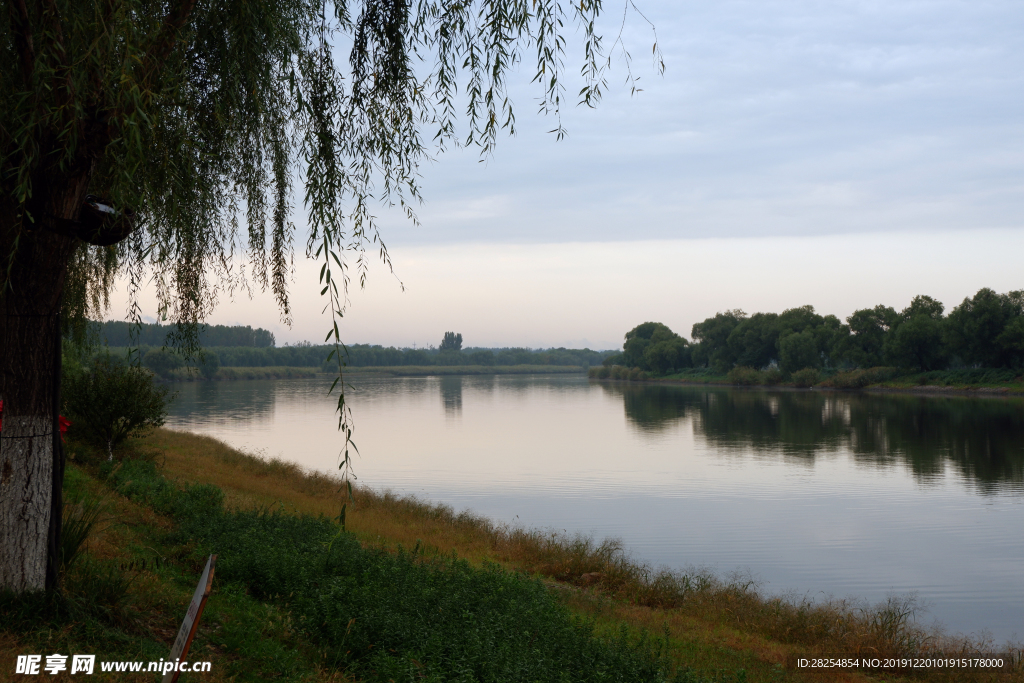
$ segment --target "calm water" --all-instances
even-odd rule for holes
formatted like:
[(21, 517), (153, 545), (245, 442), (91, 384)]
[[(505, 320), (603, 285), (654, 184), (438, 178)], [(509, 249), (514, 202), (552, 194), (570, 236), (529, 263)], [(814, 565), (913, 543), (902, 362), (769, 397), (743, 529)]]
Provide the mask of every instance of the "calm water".
[[(695, 388), (592, 383), (582, 376), (497, 376), (475, 377), (357, 379), (349, 396), (356, 420), (356, 472), (363, 485), (391, 488), (516, 524), (621, 538), (636, 557), (664, 567), (698, 566), (753, 574), (768, 592), (881, 600), (891, 593), (916, 593), (929, 611), (918, 618), (928, 624), (938, 619), (950, 632), (989, 633), (997, 643), (1024, 636), (1024, 401)], [(234, 446), (330, 472), (336, 468), (340, 443), (325, 380), (282, 380), (181, 384), (168, 425), (218, 437)]]

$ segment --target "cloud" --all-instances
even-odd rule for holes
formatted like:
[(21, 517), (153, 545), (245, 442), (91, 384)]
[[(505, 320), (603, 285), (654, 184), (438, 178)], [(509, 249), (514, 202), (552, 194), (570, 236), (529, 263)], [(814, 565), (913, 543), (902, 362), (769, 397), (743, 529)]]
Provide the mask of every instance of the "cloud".
[[(554, 123), (530, 112), (535, 93), (526, 67), (510, 89), (519, 106), (519, 135), (501, 142), (495, 157), (481, 164), (474, 150), (452, 151), (424, 169), (425, 206), (419, 211), (424, 225), (417, 229), (396, 216), (384, 219), (389, 245), (477, 241), (520, 242), (830, 234), (884, 230), (952, 230), (1021, 226), (1024, 203), (1024, 75), (1017, 67), (1023, 59), (1018, 5), (1008, 2), (736, 2), (644, 2), (641, 7), (656, 25), (668, 67), (664, 79), (655, 75), (644, 57), (653, 38), (643, 21), (630, 17), (624, 36), (645, 91), (633, 97), (620, 85), (624, 74), (622, 59), (615, 59), (604, 102), (594, 111), (569, 107), (562, 117), (571, 134), (561, 143), (545, 133)], [(610, 17), (606, 35), (617, 31), (619, 17)]]

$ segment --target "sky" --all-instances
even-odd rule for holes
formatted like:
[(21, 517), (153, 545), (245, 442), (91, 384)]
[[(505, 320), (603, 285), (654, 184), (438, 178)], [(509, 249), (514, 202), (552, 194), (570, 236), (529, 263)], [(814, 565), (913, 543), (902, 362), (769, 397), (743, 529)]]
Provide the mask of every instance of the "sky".
[[(650, 60), (654, 32), (642, 17), (629, 9), (622, 34), (642, 91), (631, 95), (621, 52), (614, 52), (604, 100), (597, 108), (567, 107), (561, 118), (570, 135), (559, 142), (549, 133), (554, 121), (534, 114), (539, 93), (526, 67), (510, 82), (519, 130), (484, 161), (475, 150), (450, 150), (422, 167), (424, 202), (418, 226), (382, 209), (379, 213), (395, 272), (372, 266), (365, 289), (353, 288), (341, 333), (348, 343), (436, 346), (447, 329), (463, 333), (465, 346), (501, 346), (618, 348), (626, 331), (645, 320), (661, 321), (689, 338), (691, 325), (723, 310), (776, 311), (806, 304), (844, 318), (857, 309), (883, 303), (901, 310), (915, 294), (930, 294), (951, 308), (981, 288), (1024, 289), (1024, 144), (1024, 16), (1017, 2), (1000, 1), (725, 0), (717, 2), (636, 0), (653, 25), (666, 67), (661, 76)], [(316, 281), (317, 268), (298, 255), (291, 295), (295, 311), (291, 328), (282, 324), (270, 296), (223, 298), (209, 323), (260, 326), (274, 331), (278, 344), (323, 340), (329, 325)], [(609, 2), (603, 30), (609, 44), (619, 31), (623, 5)], [(124, 318), (124, 288), (115, 294), (109, 318)], [(567, 65), (573, 72), (582, 47), (570, 37)], [(151, 295), (142, 297), (144, 314), (156, 315)]]

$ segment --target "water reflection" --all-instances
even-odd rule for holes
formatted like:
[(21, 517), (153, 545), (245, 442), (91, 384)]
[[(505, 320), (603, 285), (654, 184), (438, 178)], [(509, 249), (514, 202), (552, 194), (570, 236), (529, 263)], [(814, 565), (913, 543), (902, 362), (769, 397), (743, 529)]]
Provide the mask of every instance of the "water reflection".
[(440, 379), (439, 389), (446, 416), (450, 418), (461, 416), (463, 404), (463, 395), (462, 376), (442, 376)]
[[(596, 383), (583, 376), (353, 377), (349, 393), (360, 451), (356, 467), (364, 485), (390, 487), (500, 520), (535, 527), (618, 537), (643, 561), (674, 567), (703, 563), (724, 570), (750, 568), (769, 588), (882, 600), (889, 592), (918, 592), (953, 632), (990, 628), (997, 641), (1024, 632), (1024, 585), (1020, 580), (1024, 546), (1014, 542), (1024, 524), (1024, 401)], [(320, 379), (181, 384), (168, 424), (218, 437), (239, 448), (289, 460), (312, 469), (334, 472), (341, 441), (328, 377)]]
[(215, 420), (221, 423), (228, 423), (240, 420), (265, 420), (272, 414), (279, 389), (285, 386), (271, 381), (241, 382), (217, 382), (175, 383), (170, 385), (176, 395), (170, 407), (173, 415), (202, 415), (215, 416)]
[(937, 480), (950, 466), (983, 491), (992, 492), (1008, 484), (1019, 489), (1024, 480), (1024, 400), (978, 398), (723, 389), (619, 384), (601, 384), (605, 392), (621, 397), (628, 421), (643, 433), (657, 433), (690, 418), (695, 433), (723, 452), (749, 450), (768, 455), (781, 453), (790, 458), (812, 462), (819, 456), (849, 449), (859, 463), (876, 467), (904, 463), (921, 483)]

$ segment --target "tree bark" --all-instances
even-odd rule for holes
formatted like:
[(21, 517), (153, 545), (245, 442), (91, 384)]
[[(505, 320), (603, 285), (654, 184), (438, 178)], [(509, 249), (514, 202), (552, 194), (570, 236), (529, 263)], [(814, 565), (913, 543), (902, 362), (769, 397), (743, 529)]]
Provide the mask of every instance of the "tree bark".
[[(60, 372), (59, 358), (61, 297), (68, 262), (78, 239), (38, 229), (23, 229), (9, 212), (0, 219), (0, 255), (10, 267), (8, 285), (0, 295), (0, 397), (4, 401), (0, 445), (0, 588), (20, 593), (42, 590), (55, 585), (60, 533), (60, 491), (62, 487), (63, 464), (58, 423)], [(50, 196), (60, 201), (45, 203), (47, 213), (75, 220), (84, 194), (84, 183), (73, 183), (73, 190)]]

